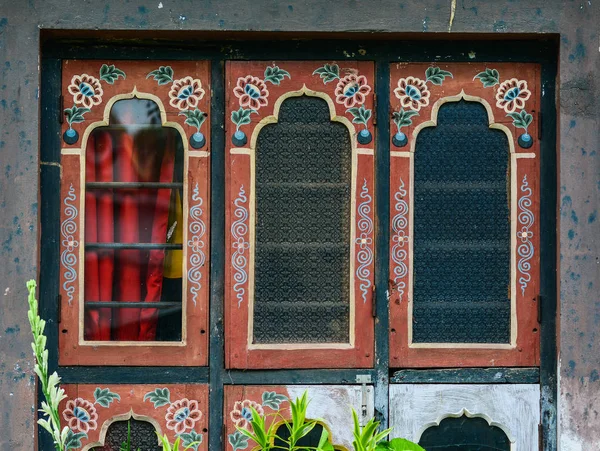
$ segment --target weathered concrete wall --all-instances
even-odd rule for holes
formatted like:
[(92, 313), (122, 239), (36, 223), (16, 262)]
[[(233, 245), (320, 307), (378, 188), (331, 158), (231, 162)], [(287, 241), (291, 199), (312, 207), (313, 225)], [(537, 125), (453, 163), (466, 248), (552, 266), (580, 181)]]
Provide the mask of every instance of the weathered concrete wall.
[[(251, 3), (237, 0), (108, 0), (92, 2), (77, 0), (0, 0), (0, 263), (0, 449), (33, 450), (34, 401), (24, 281), (36, 274), (38, 224), (37, 217), (39, 90), (38, 50), (40, 29), (82, 29), (239, 30), (420, 32), (448, 32), (451, 0), (257, 0)], [(561, 324), (560, 441), (563, 450), (600, 450), (600, 345), (600, 295), (600, 267), (598, 243), (600, 224), (598, 214), (600, 191), (600, 82), (597, 74), (600, 69), (599, 35), (600, 9), (598, 0), (458, 0), (451, 32), (508, 33), (560, 33), (560, 236)]]

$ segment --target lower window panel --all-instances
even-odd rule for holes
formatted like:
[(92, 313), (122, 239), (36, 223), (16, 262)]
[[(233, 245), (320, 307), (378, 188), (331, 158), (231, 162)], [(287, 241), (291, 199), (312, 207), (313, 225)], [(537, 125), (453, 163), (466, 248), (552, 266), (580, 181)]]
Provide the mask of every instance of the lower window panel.
[(162, 451), (158, 434), (162, 436), (166, 434), (172, 444), (179, 436), (184, 447), (190, 446), (193, 451), (208, 450), (208, 386), (196, 384), (192, 385), (106, 385), (82, 384), (64, 386), (67, 397), (61, 404), (59, 411), (63, 424), (69, 427), (69, 439), (73, 449), (80, 449), (84, 451), (108, 451), (120, 449), (122, 444), (129, 442), (130, 449), (137, 450)]
[[(309, 401), (306, 418), (319, 421), (311, 434), (305, 438), (306, 442), (299, 445), (313, 447), (317, 446), (323, 428), (327, 429), (330, 441), (336, 450), (353, 450), (352, 443), (353, 438), (352, 431), (353, 423), (351, 409), (356, 410), (362, 426), (372, 417), (374, 410), (374, 394), (372, 386), (336, 386), (280, 385), (276, 386), (226, 386), (224, 403), (225, 449), (231, 451), (255, 449), (256, 443), (247, 440), (235, 427), (247, 428), (252, 415), (251, 408), (267, 417), (267, 427), (274, 422), (282, 422), (282, 418), (291, 419), (289, 400), (297, 400), (306, 390)], [(285, 439), (287, 430), (283, 422), (276, 434)]]

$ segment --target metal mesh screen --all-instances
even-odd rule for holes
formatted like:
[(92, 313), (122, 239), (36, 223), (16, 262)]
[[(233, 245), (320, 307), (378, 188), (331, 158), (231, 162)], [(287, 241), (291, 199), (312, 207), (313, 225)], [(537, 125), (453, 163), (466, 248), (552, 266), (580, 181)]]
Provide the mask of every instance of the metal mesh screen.
[(117, 451), (122, 449), (122, 445), (127, 442), (128, 421), (130, 424), (130, 431), (131, 438), (130, 445), (132, 450), (162, 451), (163, 447), (158, 445), (158, 438), (156, 434), (154, 426), (149, 422), (132, 419), (127, 421), (117, 421), (110, 425), (107, 431), (104, 446), (94, 447), (93, 451)]
[(327, 103), (319, 98), (304, 96), (286, 99), (281, 106), (278, 123), (265, 126), (259, 134), (256, 149), (256, 230), (255, 253), (254, 334), (255, 343), (306, 343), (347, 342), (349, 338), (349, 305), (350, 203), (352, 151), (349, 132), (345, 126), (336, 122), (331, 122)]
[(424, 343), (507, 343), (510, 339), (510, 272), (509, 147), (506, 135), (502, 131), (489, 128), (487, 112), (482, 104), (461, 101), (445, 104), (439, 109), (438, 126), (422, 129), (417, 138), (414, 159), (414, 236), (413, 341)]
[(496, 426), (490, 426), (484, 418), (469, 418), (464, 415), (458, 418), (449, 417), (442, 420), (438, 426), (434, 426), (429, 428), (424, 431), (418, 444), (429, 451), (510, 451), (511, 447), (510, 441), (502, 429)]

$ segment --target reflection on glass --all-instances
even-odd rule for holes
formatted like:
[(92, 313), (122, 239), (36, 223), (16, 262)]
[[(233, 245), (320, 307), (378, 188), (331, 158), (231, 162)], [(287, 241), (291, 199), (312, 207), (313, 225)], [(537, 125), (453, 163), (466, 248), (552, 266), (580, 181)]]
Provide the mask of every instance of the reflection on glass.
[(183, 220), (182, 215), (183, 183), (183, 143), (176, 129), (161, 126), (159, 107), (152, 101), (137, 99), (116, 101), (111, 111), (109, 126), (97, 128), (89, 137), (86, 148), (85, 249), (85, 313), (84, 336), (85, 340), (116, 341), (180, 341), (182, 333)]

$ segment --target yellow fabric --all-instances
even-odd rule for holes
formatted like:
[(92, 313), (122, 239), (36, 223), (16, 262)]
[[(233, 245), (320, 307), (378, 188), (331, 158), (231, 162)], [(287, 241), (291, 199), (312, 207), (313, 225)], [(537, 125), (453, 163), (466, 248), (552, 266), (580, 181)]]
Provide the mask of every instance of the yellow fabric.
[[(169, 214), (168, 226), (170, 230), (176, 220), (177, 222), (175, 228), (167, 243), (182, 244), (183, 242), (183, 213), (181, 197), (180, 198), (179, 190), (175, 190), (175, 196), (172, 197)], [(167, 250), (166, 253), (164, 263), (164, 277), (174, 279), (183, 277), (183, 250)]]

